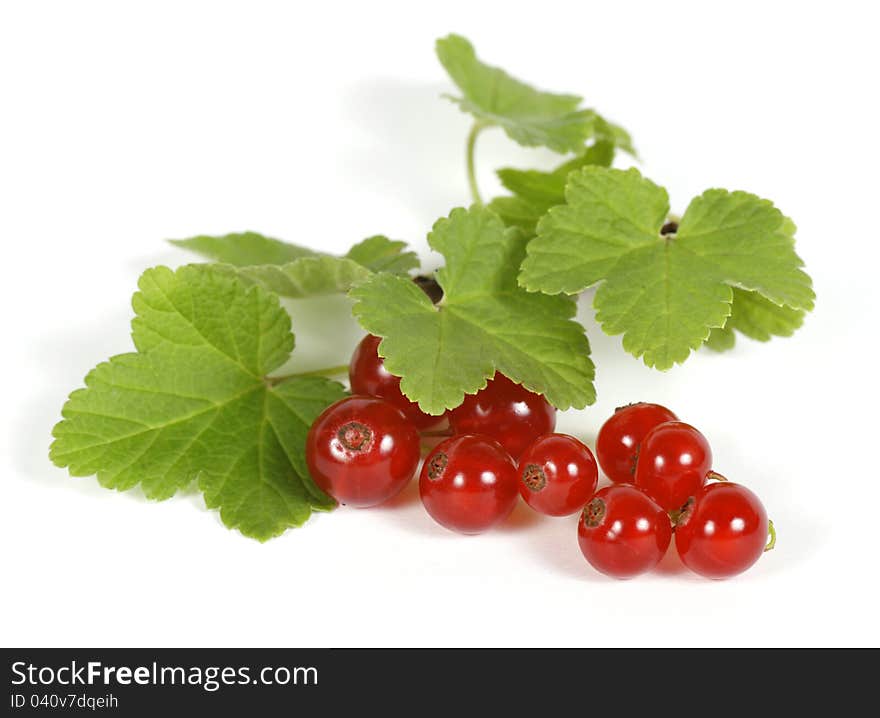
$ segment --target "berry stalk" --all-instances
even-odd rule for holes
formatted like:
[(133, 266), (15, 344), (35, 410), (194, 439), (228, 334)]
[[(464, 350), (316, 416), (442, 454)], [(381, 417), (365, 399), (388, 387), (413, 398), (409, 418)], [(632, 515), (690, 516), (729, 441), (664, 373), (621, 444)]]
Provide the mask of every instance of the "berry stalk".
[(472, 126), (467, 138), (466, 149), (466, 157), (468, 182), (473, 202), (479, 205), (483, 204), (476, 179), (475, 162), (475, 147), (477, 138), (480, 132), (487, 126), (485, 122), (476, 121)]

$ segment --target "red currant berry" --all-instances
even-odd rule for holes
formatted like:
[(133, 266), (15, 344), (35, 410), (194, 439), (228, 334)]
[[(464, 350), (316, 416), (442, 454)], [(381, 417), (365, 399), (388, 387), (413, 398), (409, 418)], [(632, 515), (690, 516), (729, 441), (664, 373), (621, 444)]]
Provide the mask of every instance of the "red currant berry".
[(488, 437), (462, 434), (443, 441), (428, 455), (422, 467), (419, 483), (421, 499), (428, 513), (440, 524), (449, 529), (467, 534), (480, 533), (499, 523), (510, 514), (516, 504), (518, 493), (515, 463), (501, 445)]
[(443, 420), (443, 416), (433, 416), (422, 412), (417, 403), (410, 401), (400, 390), (400, 378), (389, 373), (385, 368), (383, 359), (378, 355), (378, 348), (381, 338), (373, 335), (367, 335), (360, 342), (353, 353), (349, 367), (349, 379), (352, 393), (381, 397), (392, 403), (406, 415), (419, 430), (426, 430), (437, 425)]
[(524, 500), (535, 510), (551, 516), (564, 516), (578, 512), (595, 492), (598, 479), (598, 469), (594, 456), (588, 447), (575, 438), (564, 434), (548, 434), (538, 438), (524, 451), (518, 463), (519, 491)]
[(612, 481), (620, 483), (633, 482), (640, 445), (647, 433), (661, 423), (678, 420), (675, 414), (666, 408), (656, 404), (640, 402), (620, 408), (602, 425), (597, 438), (596, 452), (599, 463), (606, 476)]
[(712, 453), (707, 440), (697, 429), (683, 422), (671, 421), (660, 425), (651, 430), (642, 441), (636, 468), (634, 483), (648, 494), (667, 511), (677, 510), (704, 485), (712, 464)]
[(312, 477), (320, 488), (341, 503), (359, 507), (367, 507), (381, 503), (398, 493), (414, 475), (420, 458), (420, 442), (417, 430), (393, 404), (380, 398), (364, 396), (351, 396), (332, 404), (314, 422), (308, 434), (306, 445), (306, 461)]
[(729, 577), (743, 572), (754, 564), (764, 552), (768, 539), (769, 523), (765, 509), (756, 495), (744, 486), (728, 482), (705, 485), (689, 501), (678, 520), (675, 532), (677, 550), (684, 564), (697, 573), (705, 577), (717, 579)]
[(552, 432), (555, 427), (556, 409), (542, 396), (526, 389), (500, 373), (496, 373), (484, 389), (473, 395), (467, 395), (461, 405), (449, 413), (450, 424), (455, 434), (476, 434), (488, 436), (499, 442), (513, 458), (518, 458), (526, 447), (540, 435)]
[(580, 548), (588, 562), (599, 571), (615, 578), (629, 578), (645, 572), (656, 566), (665, 554), (671, 540), (672, 528), (668, 514), (652, 499), (636, 487), (625, 484), (607, 486), (597, 492), (583, 510), (578, 526), (578, 540)]

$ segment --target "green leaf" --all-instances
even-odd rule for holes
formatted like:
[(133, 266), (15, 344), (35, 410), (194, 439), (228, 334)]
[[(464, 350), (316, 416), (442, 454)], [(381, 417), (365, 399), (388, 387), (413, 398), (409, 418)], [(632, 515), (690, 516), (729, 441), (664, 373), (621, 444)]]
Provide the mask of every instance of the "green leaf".
[(284, 264), (302, 257), (314, 256), (318, 253), (304, 247), (287, 243), (277, 239), (266, 237), (258, 233), (249, 231), (242, 233), (234, 233), (221, 236), (212, 236), (202, 235), (186, 239), (171, 239), (170, 243), (197, 253), (211, 260), (237, 266), (244, 266), (268, 264)]
[(718, 275), (732, 285), (756, 291), (777, 304), (785, 304), (797, 309), (812, 309), (815, 297), (810, 279), (800, 267), (803, 263), (794, 251), (793, 229), (791, 221), (768, 201), (747, 193), (713, 189), (692, 200), (681, 220), (677, 235), (679, 242), (686, 242), (688, 247), (716, 265)]
[(561, 153), (581, 151), (586, 140), (600, 133), (604, 136), (609, 134), (622, 140), (628, 137), (622, 129), (608, 123), (592, 110), (580, 108), (582, 98), (576, 95), (542, 92), (512, 77), (504, 71), (481, 62), (476, 56), (474, 48), (466, 38), (453, 34), (437, 40), (436, 49), (439, 60), (462, 93), (462, 97), (449, 98), (484, 124), (501, 126), (510, 138), (523, 146), (544, 146)]
[(712, 328), (709, 335), (705, 343), (707, 348), (716, 352), (722, 352), (732, 349), (735, 345), (736, 336), (734, 331), (726, 326), (719, 328)]
[(319, 253), (250, 232), (219, 237), (202, 236), (184, 240), (170, 240), (175, 244), (197, 252), (217, 261), (238, 267), (240, 275), (249, 283), (256, 283), (282, 296), (296, 298), (346, 292), (357, 283), (380, 271), (403, 274), (420, 265), (417, 256), (413, 251), (406, 251), (406, 242), (392, 240), (380, 235), (370, 237), (352, 246), (344, 257)]
[[(748, 337), (763, 342), (769, 341), (773, 336), (787, 337), (792, 335), (803, 323), (806, 312), (783, 305), (777, 305), (756, 292), (734, 288), (731, 314), (726, 323), (724, 329), (713, 329), (706, 343), (712, 350), (721, 351), (734, 347), (735, 330)], [(725, 335), (724, 340), (719, 335), (722, 331)]]
[(487, 206), (496, 213), (506, 226), (518, 228), (529, 236), (533, 236), (538, 222), (546, 210), (518, 196), (503, 196), (492, 199)]
[[(531, 291), (572, 294), (601, 282), (594, 299), (598, 320), (608, 334), (623, 334), (624, 348), (650, 365), (664, 370), (683, 360), (709, 338), (711, 329), (724, 327), (732, 310), (734, 288), (749, 290), (774, 303), (803, 311), (812, 309), (814, 297), (809, 277), (801, 270), (802, 262), (794, 251), (793, 224), (770, 202), (744, 192), (709, 190), (691, 202), (674, 235), (659, 234), (670, 210), (666, 191), (641, 176), (636, 169), (624, 171), (589, 166), (569, 176), (565, 205), (555, 207), (541, 220), (521, 270), (520, 284)], [(717, 346), (730, 339), (716, 336), (712, 343)]]
[(506, 225), (518, 227), (533, 235), (538, 221), (550, 208), (565, 202), (565, 187), (569, 174), (588, 165), (610, 166), (614, 156), (615, 146), (609, 141), (598, 141), (592, 145), (581, 155), (564, 163), (550, 172), (504, 168), (496, 172), (503, 186), (513, 193), (514, 197), (500, 197), (493, 199), (488, 206), (499, 215)]
[(564, 203), (566, 182), (570, 173), (589, 165), (610, 166), (614, 156), (614, 145), (603, 141), (594, 144), (581, 155), (548, 172), (535, 170), (521, 170), (510, 168), (502, 168), (496, 172), (503, 186), (516, 195), (535, 203), (550, 206)]
[(351, 259), (324, 255), (315, 257), (306, 257), (281, 265), (264, 265), (239, 268), (238, 272), (246, 282), (258, 284), (280, 296), (291, 298), (298, 298), (346, 292), (354, 286), (372, 276), (373, 272)]
[(496, 173), (502, 185), (515, 195), (528, 200), (536, 205), (550, 207), (564, 202), (564, 193), (567, 174), (554, 171), (548, 172), (536, 170), (522, 170), (510, 168), (501, 168)]
[[(596, 137), (598, 141), (604, 141), (608, 142), (621, 150), (638, 159), (638, 154), (633, 144), (631, 136), (627, 130), (620, 126), (610, 122), (597, 115)], [(607, 166), (611, 166), (609, 161)]]
[[(570, 173), (589, 165), (595, 165), (603, 167), (611, 167), (615, 156), (615, 143), (610, 140), (599, 139), (588, 147), (582, 154), (562, 164), (553, 170), (551, 174), (564, 177), (566, 181)], [(561, 200), (564, 201), (564, 186)]]
[(374, 272), (387, 272), (395, 274), (407, 274), (410, 270), (419, 268), (420, 262), (415, 252), (406, 251), (407, 244), (402, 241), (391, 240), (381, 235), (374, 235), (352, 246), (345, 256), (345, 258), (352, 260)]
[(520, 276), (520, 283), (529, 290), (555, 294), (562, 292), (574, 294), (605, 278), (620, 258), (632, 249), (652, 244), (659, 239), (659, 229), (668, 214), (669, 204), (666, 191), (644, 178), (634, 169), (622, 171), (588, 167), (570, 175), (566, 195), (567, 204), (557, 207), (547, 215), (539, 225), (537, 238), (531, 242)]
[(476, 393), (497, 370), (531, 390), (542, 394), (558, 408), (582, 407), (595, 400), (594, 367), (589, 358), (589, 344), (581, 326), (573, 318), (577, 307), (571, 298), (527, 293), (516, 285), (516, 273), (524, 255), (527, 236), (515, 229), (506, 229), (493, 211), (476, 206), (468, 210), (459, 207), (435, 224), (428, 238), (429, 245), (446, 258), (446, 266), (437, 272), (437, 280), (445, 292), (443, 300), (436, 307), (413, 282), (386, 274), (377, 274), (352, 290), (355, 316), (366, 330), (383, 338), (380, 348), (387, 370), (402, 377), (401, 389), (426, 412), (437, 415), (460, 404), (466, 394)]
[(764, 342), (769, 341), (773, 336), (786, 337), (791, 336), (803, 323), (805, 311), (774, 303), (757, 292), (735, 289), (731, 315), (725, 327), (735, 330), (750, 338)]
[(273, 295), (256, 286), (248, 287), (222, 266), (190, 265), (173, 272), (163, 266), (145, 271), (133, 300), (132, 336), (138, 352), (119, 355), (99, 365), (86, 376), (85, 388), (73, 391), (62, 411), (63, 420), (54, 427), (50, 458), (75, 476), (96, 475), (103, 486), (125, 491), (139, 484), (147, 498), (166, 499), (196, 480), (209, 508), (217, 508), (225, 525), (263, 541), (307, 520), (313, 509), (327, 510), (335, 504), (311, 482), (304, 460), (305, 439), (310, 424), (325, 407), (345, 395), (341, 384), (314, 377), (299, 377), (276, 383), (265, 378), (287, 360), (294, 344), (289, 317)]

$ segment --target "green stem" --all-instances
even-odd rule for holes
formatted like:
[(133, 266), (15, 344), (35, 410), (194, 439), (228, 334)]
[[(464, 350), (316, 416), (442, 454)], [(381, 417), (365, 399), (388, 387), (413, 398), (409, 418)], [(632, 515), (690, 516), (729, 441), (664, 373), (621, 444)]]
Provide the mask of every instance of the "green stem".
[(776, 541), (776, 531), (772, 519), (768, 523), (768, 529), (769, 539), (767, 544), (764, 549), (764, 552), (770, 551), (775, 547)]
[(475, 146), (477, 137), (481, 131), (486, 125), (479, 121), (475, 121), (467, 137), (466, 154), (468, 181), (473, 202), (479, 205), (483, 204), (476, 179), (475, 164)]
[(302, 377), (335, 377), (347, 373), (349, 368), (348, 364), (317, 369), (313, 370), (272, 377), (267, 377), (266, 381), (270, 386), (274, 386), (290, 379)]

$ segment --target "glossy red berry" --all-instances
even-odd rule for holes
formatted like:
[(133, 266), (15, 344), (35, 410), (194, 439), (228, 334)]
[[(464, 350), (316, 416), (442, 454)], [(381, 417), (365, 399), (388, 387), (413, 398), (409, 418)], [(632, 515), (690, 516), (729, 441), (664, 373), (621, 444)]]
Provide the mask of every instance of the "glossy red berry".
[(455, 434), (478, 434), (488, 436), (499, 442), (513, 458), (518, 458), (526, 447), (540, 435), (552, 432), (555, 427), (556, 409), (542, 396), (526, 389), (500, 373), (496, 373), (484, 389), (473, 395), (467, 395), (461, 405), (449, 412), (450, 424)]
[(597, 457), (602, 470), (611, 481), (622, 483), (633, 483), (636, 463), (641, 443), (647, 433), (661, 423), (678, 420), (675, 414), (668, 409), (658, 404), (639, 402), (618, 409), (602, 426), (597, 437), (596, 450)]
[(763, 505), (755, 494), (743, 486), (728, 482), (707, 484), (689, 501), (679, 519), (675, 531), (677, 550), (684, 564), (699, 575), (716, 579), (725, 578), (741, 573), (753, 565), (762, 556), (768, 541), (769, 521)]
[(574, 437), (562, 434), (547, 434), (540, 437), (525, 449), (518, 464), (519, 491), (524, 500), (535, 510), (551, 516), (565, 516), (579, 511), (595, 492), (598, 479), (598, 466), (590, 449)]
[(414, 475), (420, 458), (420, 440), (416, 428), (393, 404), (381, 398), (355, 395), (338, 401), (326, 409), (313, 424), (307, 436), (306, 449), (306, 460), (313, 479), (320, 488), (341, 503), (359, 507), (372, 506), (381, 503), (398, 493)]
[(378, 347), (382, 338), (369, 334), (363, 338), (354, 351), (349, 366), (349, 379), (352, 393), (381, 397), (389, 401), (402, 411), (419, 430), (425, 430), (435, 427), (444, 419), (444, 415), (434, 416), (422, 412), (417, 403), (411, 401), (400, 390), (400, 378), (385, 370), (384, 361), (378, 354)]
[(642, 491), (632, 485), (620, 484), (606, 487), (597, 492), (584, 509), (578, 524), (578, 540), (580, 548), (588, 562), (599, 571), (615, 578), (630, 578), (653, 568), (662, 559), (671, 541), (672, 529), (668, 514), (654, 501)]
[(683, 422), (673, 421), (658, 425), (647, 434), (642, 441), (636, 468), (634, 483), (648, 494), (667, 511), (679, 510), (704, 484), (712, 465), (712, 453), (707, 440), (697, 429)]
[(510, 456), (496, 441), (484, 436), (462, 435), (444, 440), (427, 456), (421, 471), (419, 483), (421, 499), (428, 513), (440, 524), (449, 529), (467, 534), (480, 533), (499, 523), (510, 514), (519, 496), (515, 464)]

